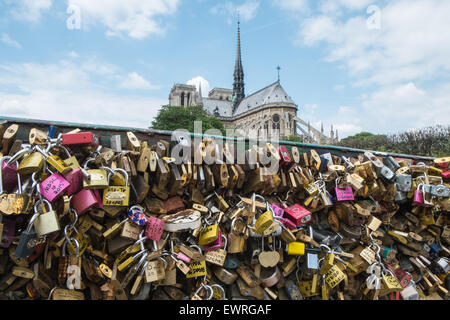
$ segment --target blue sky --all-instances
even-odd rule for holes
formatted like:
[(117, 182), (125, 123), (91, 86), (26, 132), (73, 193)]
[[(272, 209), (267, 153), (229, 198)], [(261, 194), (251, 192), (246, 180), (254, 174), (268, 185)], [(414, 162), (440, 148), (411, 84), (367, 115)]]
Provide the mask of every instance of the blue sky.
[(326, 134), (333, 123), (341, 138), (364, 130), (376, 133), (390, 133), (437, 124), (449, 125), (450, 121), (450, 0), (251, 0), (229, 1), (193, 0), (0, 0), (0, 114), (9, 116), (142, 127), (148, 127), (162, 104), (167, 104), (170, 90), (174, 83), (201, 83), (205, 96), (208, 88), (220, 87), (231, 88), (236, 46), (236, 22), (238, 9), (241, 16), (241, 40), (247, 95), (277, 80), (277, 65), (281, 66), (281, 83), (299, 107), (299, 117), (319, 128), (323, 121)]

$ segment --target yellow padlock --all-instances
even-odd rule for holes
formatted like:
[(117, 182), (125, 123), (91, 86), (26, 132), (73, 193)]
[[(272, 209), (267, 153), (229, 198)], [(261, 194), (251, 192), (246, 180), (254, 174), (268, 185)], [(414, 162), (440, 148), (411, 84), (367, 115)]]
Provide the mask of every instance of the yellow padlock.
[(198, 244), (202, 246), (205, 245), (209, 244), (217, 240), (219, 235), (219, 227), (217, 224), (213, 224), (204, 228), (201, 232), (199, 238), (199, 240)]
[(255, 232), (259, 234), (263, 234), (264, 231), (272, 225), (273, 221), (273, 215), (271, 211), (266, 211), (266, 212), (260, 215), (256, 221), (254, 228), (255, 228)]
[(305, 253), (305, 243), (299, 242), (291, 242), (286, 245), (286, 250), (288, 255), (304, 255)]
[(389, 292), (399, 292), (403, 290), (404, 289), (401, 285), (399, 281), (396, 277), (390, 275), (386, 275), (382, 277), (382, 282), (386, 288)]

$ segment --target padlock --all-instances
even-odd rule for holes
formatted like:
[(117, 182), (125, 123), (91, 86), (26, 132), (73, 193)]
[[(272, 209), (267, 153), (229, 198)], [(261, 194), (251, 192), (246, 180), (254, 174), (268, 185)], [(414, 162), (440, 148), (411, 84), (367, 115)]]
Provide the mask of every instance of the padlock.
[[(9, 160), (13, 159), (12, 158), (12, 157), (5, 156), (0, 159), (1, 172), (0, 170), (0, 182), (1, 180), (0, 188), (0, 195), (4, 192), (8, 193), (12, 193), (13, 191), (16, 187), (18, 182), (17, 169), (17, 163), (9, 163)], [(8, 160), (8, 162), (4, 161)]]
[[(135, 205), (130, 208), (128, 212), (128, 218), (133, 222), (139, 226), (145, 226), (148, 222), (149, 218), (145, 215), (144, 210), (141, 206)], [(159, 240), (158, 238), (157, 242)]]
[(13, 242), (15, 234), (16, 226), (16, 220), (7, 218), (0, 215), (0, 248), (9, 248), (10, 246)]
[(119, 171), (125, 176), (126, 182), (126, 186), (110, 186), (103, 190), (103, 206), (128, 206), (129, 202), (130, 188), (128, 185), (128, 175), (125, 170), (121, 169), (116, 169), (113, 171)]
[(63, 196), (71, 184), (66, 180), (58, 173), (54, 173), (43, 181), (40, 185), (40, 191), (43, 197), (49, 201), (49, 202), (53, 202), (60, 197)]
[(220, 248), (215, 248), (212, 250), (208, 250), (205, 255), (206, 262), (207, 262), (220, 266), (224, 266), (226, 261), (227, 255), (227, 239), (224, 235), (220, 234), (220, 238), (224, 240), (224, 245), (223, 249), (219, 247)]
[(69, 187), (66, 189), (66, 193), (69, 197), (70, 196), (80, 191), (83, 187), (83, 179), (89, 179), (89, 177), (88, 173), (81, 168), (76, 168), (71, 171), (68, 174), (64, 175), (64, 179), (69, 183)]
[(280, 160), (280, 164), (281, 168), (284, 168), (290, 166), (292, 163), (292, 161), (290, 157), (286, 147), (282, 146), (281, 145), (278, 149), (279, 155), (281, 159)]
[[(41, 237), (60, 230), (61, 229), (59, 221), (57, 214), (53, 209), (50, 202), (47, 201), (47, 200), (37, 201), (34, 207), (35, 214), (39, 212), (38, 205), (42, 205), (45, 203), (49, 207), (49, 211), (41, 213), (34, 222), (34, 226), (38, 237)], [(39, 193), (39, 188), (38, 191)]]
[(22, 232), (19, 241), (18, 245), (15, 251), (15, 258), (25, 258), (32, 254), (37, 243), (37, 234), (34, 227), (34, 223), (39, 216), (39, 213), (35, 213), (31, 218), (25, 231)]
[(298, 204), (294, 204), (284, 210), (284, 217), (289, 220), (295, 224), (295, 227), (302, 226), (310, 222), (312, 218), (312, 216), (311, 212), (306, 209)]
[(356, 200), (354, 198), (353, 191), (350, 185), (345, 188), (342, 188), (344, 189), (338, 187), (338, 184), (341, 179), (339, 177), (337, 180), (336, 178), (336, 183), (335, 192), (337, 201), (341, 202), (346, 201), (352, 201)]
[(89, 177), (89, 179), (84, 179), (83, 182), (83, 188), (88, 189), (105, 189), (109, 186), (108, 177), (107, 171), (103, 168), (97, 169), (88, 169), (88, 164), (96, 160), (92, 158), (86, 161), (84, 167)]
[(51, 154), (50, 149), (56, 145), (51, 144), (50, 143), (46, 149), (44, 149), (38, 146), (34, 147), (41, 153), (42, 153), (47, 164), (49, 165), (61, 174), (64, 175), (71, 171), (73, 169), (72, 168), (66, 165), (59, 156)]
[(86, 189), (82, 189), (82, 190), (72, 196), (71, 201), (71, 203), (78, 215), (82, 215), (97, 205), (98, 201), (97, 197), (95, 195), (94, 190)]
[(286, 251), (288, 255), (304, 255), (305, 253), (305, 244), (301, 242), (291, 242), (286, 245), (285, 250)]
[(94, 133), (90, 132), (80, 132), (76, 133), (72, 133), (62, 134), (61, 139), (61, 144), (64, 146), (71, 146), (75, 145), (80, 146), (91, 146), (95, 148), (97, 148), (99, 144), (99, 139)]
[(17, 169), (17, 173), (24, 175), (31, 174), (38, 171), (42, 169), (44, 164), (44, 158), (43, 154), (37, 151), (32, 150), (28, 149), (29, 150), (26, 149), (22, 150), (21, 154), (26, 153), (22, 160), (21, 161)]
[(216, 240), (207, 245), (204, 245), (203, 247), (203, 251), (207, 252), (213, 250), (221, 248), (223, 243), (222, 233), (219, 229), (218, 234), (218, 236)]
[(218, 224), (213, 224), (203, 228), (200, 233), (199, 238), (198, 245), (202, 246), (210, 244), (218, 239), (219, 235), (219, 228)]
[(423, 193), (422, 188), (423, 190), (423, 184), (419, 184), (414, 192), (414, 204), (421, 206), (423, 205)]
[(272, 211), (268, 210), (266, 212), (262, 214), (257, 218), (255, 223), (254, 226), (254, 231), (259, 234), (263, 234), (263, 232), (271, 226), (273, 222), (273, 215)]

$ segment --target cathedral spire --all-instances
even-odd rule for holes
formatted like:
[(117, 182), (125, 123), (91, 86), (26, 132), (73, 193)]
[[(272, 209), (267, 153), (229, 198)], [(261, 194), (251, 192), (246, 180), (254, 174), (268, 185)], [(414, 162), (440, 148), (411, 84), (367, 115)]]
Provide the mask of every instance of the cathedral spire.
[(238, 17), (238, 22), (237, 45), (237, 49), (235, 67), (234, 73), (233, 96), (233, 112), (244, 98), (245, 96), (244, 79), (244, 75), (241, 56), (240, 32), (240, 21)]

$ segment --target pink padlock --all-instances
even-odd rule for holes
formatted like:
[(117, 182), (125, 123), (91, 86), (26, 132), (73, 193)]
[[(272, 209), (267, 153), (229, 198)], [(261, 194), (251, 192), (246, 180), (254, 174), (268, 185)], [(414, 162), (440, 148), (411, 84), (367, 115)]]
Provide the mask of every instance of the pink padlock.
[(286, 219), (283, 221), (283, 225), (290, 230), (294, 230), (298, 227), (297, 226), (295, 223), (288, 219)]
[(312, 217), (312, 214), (306, 209), (300, 205), (298, 204), (294, 204), (284, 210), (284, 217), (294, 223), (296, 227), (299, 226), (303, 225), (311, 221)]
[(154, 217), (149, 217), (148, 220), (146, 227), (145, 234), (146, 237), (151, 240), (158, 241), (160, 240), (164, 230), (164, 226), (165, 224), (164, 220)]
[(355, 200), (352, 188), (349, 186), (347, 187), (342, 189), (338, 187), (335, 188), (336, 195), (337, 201), (341, 202), (346, 201), (353, 201)]
[(421, 184), (419, 184), (414, 192), (414, 204), (421, 206), (423, 206), (423, 191), (420, 189), (424, 186)]
[(57, 173), (54, 173), (46, 179), (40, 184), (40, 191), (43, 197), (49, 201), (52, 202), (61, 196), (63, 196), (70, 185), (70, 183)]
[(1, 185), (3, 188), (0, 192), (12, 193), (17, 186), (18, 182), (17, 169), (17, 163), (15, 162), (10, 164), (9, 165), (7, 161), (4, 160), (9, 160), (12, 158), (8, 156), (5, 156), (0, 159), (1, 168), (0, 177), (0, 181)]
[(71, 184), (67, 190), (67, 195), (69, 196), (80, 191), (83, 187), (83, 174), (80, 168), (78, 168), (71, 171), (63, 177)]
[(275, 215), (275, 216), (282, 217), (283, 217), (284, 213), (284, 209), (283, 209), (277, 205), (276, 204), (272, 204), (271, 207)]
[(221, 248), (223, 243), (222, 238), (222, 233), (219, 229), (218, 233), (218, 237), (217, 240), (207, 245), (203, 246), (203, 250), (206, 252), (214, 250)]
[(72, 198), (71, 202), (72, 206), (78, 214), (78, 215), (82, 215), (83, 214), (90, 209), (94, 207), (97, 203), (97, 199), (93, 191), (88, 189), (82, 189), (82, 190), (75, 194)]
[(190, 258), (181, 252), (180, 251), (177, 255), (177, 259), (179, 259), (187, 263), (190, 263), (191, 262), (191, 258)]

